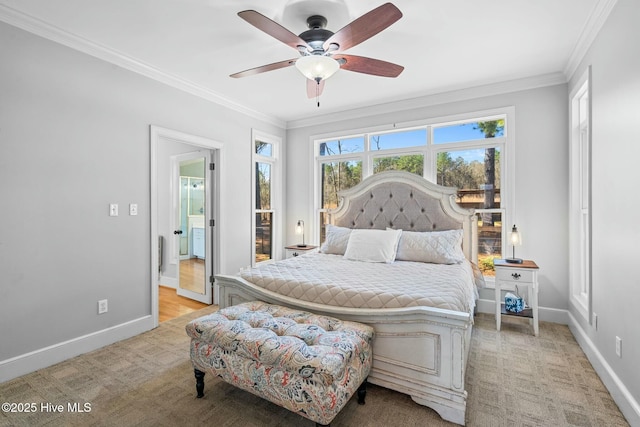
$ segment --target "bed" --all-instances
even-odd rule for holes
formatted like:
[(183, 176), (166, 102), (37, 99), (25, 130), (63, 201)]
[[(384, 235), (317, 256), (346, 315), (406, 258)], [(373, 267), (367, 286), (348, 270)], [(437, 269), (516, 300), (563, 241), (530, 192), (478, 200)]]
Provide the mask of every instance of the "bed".
[[(330, 213), (330, 230), (333, 237), (346, 229), (350, 230), (349, 244), (344, 255), (330, 246), (337, 241), (328, 238), (320, 252), (241, 271), (237, 276), (221, 275), (215, 277), (221, 308), (252, 300), (259, 300), (374, 326), (373, 364), (368, 382), (410, 395), (414, 401), (437, 411), (443, 419), (464, 425), (467, 394), (465, 390), (465, 374), (473, 322), (473, 313), (477, 296), (476, 284), (477, 274), (469, 260), (477, 260), (477, 224), (474, 212), (456, 205), (456, 189), (436, 185), (414, 174), (396, 171), (390, 171), (373, 175), (354, 187), (340, 193), (341, 202), (338, 208)], [(399, 240), (412, 233), (416, 236), (450, 234), (458, 236), (463, 260), (455, 263), (434, 263), (398, 260), (403, 246), (406, 260), (407, 244), (397, 244), (396, 262), (386, 263), (354, 261), (353, 242), (356, 236), (383, 235), (385, 239), (395, 230), (401, 230)], [(416, 291), (421, 285), (421, 277), (438, 277), (439, 288), (435, 291)], [(356, 251), (355, 259), (362, 255)]]

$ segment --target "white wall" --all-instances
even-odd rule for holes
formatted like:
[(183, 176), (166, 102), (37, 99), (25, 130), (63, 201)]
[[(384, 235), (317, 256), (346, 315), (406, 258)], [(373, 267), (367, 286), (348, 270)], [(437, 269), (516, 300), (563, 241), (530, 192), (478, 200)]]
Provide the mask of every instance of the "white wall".
[[(149, 125), (156, 125), (224, 142), (224, 164), (220, 165), (225, 183), (233, 188), (221, 202), (224, 213), (226, 241), (221, 244), (226, 253), (221, 273), (233, 273), (251, 262), (251, 223), (250, 176), (251, 128), (285, 138), (282, 129), (177, 90), (0, 22), (0, 214), (0, 381), (22, 374), (20, 360), (35, 360), (29, 368), (34, 369), (70, 355), (65, 349), (82, 342), (71, 351), (86, 351), (136, 332), (101, 333), (124, 325), (139, 324), (138, 331), (148, 327), (151, 313), (151, 257), (157, 254), (150, 249), (150, 156)], [(97, 316), (98, 299), (109, 299), (109, 313)], [(109, 203), (120, 203), (120, 217), (108, 217)], [(138, 203), (139, 216), (128, 216), (128, 203)]]
[[(591, 64), (592, 70), (592, 274), (593, 311), (598, 315), (597, 329), (582, 318), (579, 311), (571, 306), (570, 311), (575, 322), (573, 326), (574, 333), (581, 338), (585, 351), (616, 399), (631, 425), (640, 425), (640, 328), (637, 315), (640, 298), (640, 277), (638, 269), (639, 260), (640, 224), (638, 217), (640, 210), (640, 174), (639, 170), (640, 148), (640, 33), (638, 25), (640, 14), (640, 2), (633, 0), (619, 0), (570, 82), (570, 90), (576, 85), (577, 80)], [(622, 358), (617, 357), (615, 351), (615, 336), (622, 337)]]
[[(541, 88), (394, 112), (394, 104), (388, 106), (389, 113), (287, 130), (287, 174), (297, 178), (287, 183), (288, 204), (287, 218), (300, 218), (310, 225), (313, 213), (307, 208), (312, 205), (312, 147), (311, 136), (328, 133), (370, 128), (383, 125), (435, 118), (508, 106), (515, 106), (516, 161), (515, 165), (516, 207), (515, 222), (526, 237), (526, 243), (517, 249), (519, 256), (535, 260), (540, 267), (540, 305), (547, 309), (546, 316), (555, 316), (554, 309), (566, 310), (568, 306), (568, 274), (566, 266), (568, 260), (567, 225), (567, 188), (568, 176), (566, 167), (568, 160), (567, 131), (567, 89), (565, 84)], [(482, 299), (493, 300), (493, 290), (484, 290), (481, 294)], [(296, 237), (290, 230), (287, 242), (294, 242)], [(425, 98), (424, 105), (429, 104), (429, 100)]]

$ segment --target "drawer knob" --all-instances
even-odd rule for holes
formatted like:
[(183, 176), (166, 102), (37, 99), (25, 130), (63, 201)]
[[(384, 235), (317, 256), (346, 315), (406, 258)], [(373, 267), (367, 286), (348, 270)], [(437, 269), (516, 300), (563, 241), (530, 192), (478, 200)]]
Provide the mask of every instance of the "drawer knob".
[(518, 273), (512, 273), (511, 276), (516, 280), (517, 280), (522, 276)]

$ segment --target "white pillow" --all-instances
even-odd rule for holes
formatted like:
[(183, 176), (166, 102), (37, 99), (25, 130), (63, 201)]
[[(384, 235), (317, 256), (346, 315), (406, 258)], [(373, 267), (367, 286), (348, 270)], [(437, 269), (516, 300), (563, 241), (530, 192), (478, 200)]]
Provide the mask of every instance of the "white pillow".
[(425, 232), (414, 232), (404, 231), (399, 241), (396, 260), (423, 262), (442, 264), (454, 264), (462, 262), (465, 258), (462, 247), (463, 230), (446, 230), (448, 231)]
[(348, 228), (335, 226), (331, 224), (326, 224), (326, 236), (325, 241), (320, 248), (320, 252), (330, 254), (344, 255), (346, 250), (350, 234), (352, 230)]
[(350, 234), (347, 247), (344, 256), (345, 258), (358, 261), (392, 263), (395, 259), (399, 241), (402, 231), (400, 230), (384, 230), (362, 229), (354, 229)]

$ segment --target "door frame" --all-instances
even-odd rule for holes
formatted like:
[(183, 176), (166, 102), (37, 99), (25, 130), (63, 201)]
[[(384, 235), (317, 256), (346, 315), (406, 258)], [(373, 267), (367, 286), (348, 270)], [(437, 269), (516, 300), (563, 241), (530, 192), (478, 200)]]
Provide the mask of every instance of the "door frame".
[[(222, 142), (154, 125), (150, 125), (150, 221), (151, 225), (150, 242), (151, 253), (150, 272), (151, 310), (153, 321), (153, 326), (157, 327), (159, 323), (159, 309), (158, 280), (159, 276), (158, 243), (159, 232), (158, 227), (158, 183), (160, 178), (158, 174), (158, 147), (164, 141), (176, 142), (193, 146), (197, 148), (203, 148), (212, 150), (212, 160), (216, 165), (213, 178), (214, 184), (211, 189), (214, 207), (211, 218), (216, 221), (216, 225), (223, 223), (222, 212), (220, 201), (224, 199), (222, 194), (224, 190), (223, 179), (220, 166), (223, 162), (224, 151)], [(212, 243), (213, 251), (214, 275), (219, 271), (224, 262), (220, 247), (224, 239), (222, 227), (217, 226)], [(214, 305), (219, 300), (218, 294), (214, 288), (213, 301)]]

